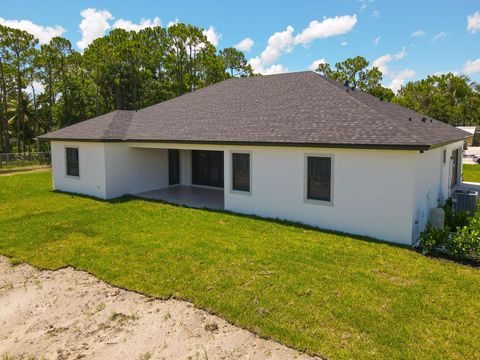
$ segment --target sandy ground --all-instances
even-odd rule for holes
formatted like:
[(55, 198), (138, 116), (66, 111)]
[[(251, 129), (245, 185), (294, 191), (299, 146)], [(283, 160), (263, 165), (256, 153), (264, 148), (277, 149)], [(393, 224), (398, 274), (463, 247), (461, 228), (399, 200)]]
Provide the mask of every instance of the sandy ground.
[(41, 271), (25, 264), (12, 266), (7, 258), (0, 256), (0, 359), (143, 359), (291, 359), (313, 359), (273, 341), (263, 339), (243, 329), (233, 326), (222, 319), (197, 308), (186, 301), (153, 299), (142, 295), (113, 287), (84, 272), (68, 268), (55, 271)]

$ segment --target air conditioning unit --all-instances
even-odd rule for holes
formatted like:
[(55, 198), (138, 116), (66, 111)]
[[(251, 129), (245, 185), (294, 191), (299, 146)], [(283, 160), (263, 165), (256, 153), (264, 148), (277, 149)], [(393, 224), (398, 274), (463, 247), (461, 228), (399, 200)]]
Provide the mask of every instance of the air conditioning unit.
[(471, 190), (459, 190), (461, 189), (453, 191), (455, 192), (452, 194), (453, 206), (456, 212), (461, 212), (468, 211), (472, 216), (476, 212), (477, 208), (477, 204), (478, 192)]

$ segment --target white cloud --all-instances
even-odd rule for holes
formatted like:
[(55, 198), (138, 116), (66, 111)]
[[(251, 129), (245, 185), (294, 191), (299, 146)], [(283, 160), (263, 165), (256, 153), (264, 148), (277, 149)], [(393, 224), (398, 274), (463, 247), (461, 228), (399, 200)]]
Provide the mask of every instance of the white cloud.
[(168, 28), (174, 25), (179, 23), (179, 19), (177, 17), (175, 20), (171, 21), (168, 22), (167, 27)]
[(339, 44), (342, 46), (347, 46), (348, 44), (348, 42), (347, 41), (343, 41)]
[(405, 80), (406, 80), (415, 76), (415, 71), (414, 71), (410, 69), (406, 69), (394, 74), (394, 75), (388, 87), (395, 92), (397, 92), (405, 82)]
[(113, 24), (113, 28), (120, 28), (124, 29), (128, 31), (135, 31), (137, 32), (143, 29), (150, 27), (160, 26), (161, 22), (159, 17), (155, 17), (153, 20), (149, 19), (145, 19), (143, 18), (141, 19), (139, 24), (136, 24), (129, 20), (126, 20), (122, 18), (118, 20)]
[(325, 64), (326, 62), (325, 58), (323, 58), (313, 61), (309, 67), (310, 70), (315, 71), (317, 71), (316, 70), (320, 64)]
[(390, 75), (390, 70), (387, 64), (394, 60), (399, 60), (404, 58), (407, 54), (407, 53), (404, 47), (399, 53), (391, 55), (392, 54), (386, 54), (376, 59), (372, 62), (373, 67), (377, 67), (382, 73), (384, 75)]
[(91, 42), (100, 37), (104, 35), (111, 27), (108, 21), (114, 18), (111, 13), (105, 10), (98, 11), (93, 8), (89, 8), (82, 10), (80, 14), (83, 18), (79, 26), (82, 34), (81, 40), (77, 42), (77, 46), (82, 50), (86, 48)]
[(380, 18), (381, 16), (381, 14), (379, 10), (376, 10), (372, 12), (371, 16), (375, 18)]
[(362, 11), (366, 9), (367, 9), (367, 8), (369, 4), (374, 2), (374, 0), (359, 0), (357, 1), (361, 3), (361, 5), (360, 10)]
[(216, 47), (218, 44), (221, 37), (221, 34), (218, 34), (213, 26), (210, 26), (208, 29), (204, 30), (203, 31), (204, 36), (205, 35), (207, 39), (212, 45)]
[(468, 16), (467, 17), (467, 31), (473, 34), (480, 30), (480, 12), (478, 11), (473, 14)]
[(379, 36), (375, 38), (374, 39), (373, 41), (375, 45), (378, 45), (380, 43), (381, 37), (382, 36)]
[(254, 44), (254, 42), (253, 40), (249, 38), (246, 38), (242, 40), (237, 44), (233, 46), (240, 51), (249, 52)]
[(350, 16), (349, 14), (344, 16), (337, 16), (333, 18), (325, 18), (320, 22), (317, 20), (311, 21), (308, 27), (295, 37), (295, 43), (305, 45), (307, 45), (311, 42), (317, 39), (326, 38), (332, 36), (341, 35), (350, 32), (353, 28), (357, 22), (357, 15)]
[(470, 74), (479, 73), (480, 71), (480, 57), (479, 59), (473, 60), (468, 60), (464, 65), (462, 69), (462, 72), (466, 74)]
[(259, 56), (253, 58), (249, 61), (255, 72), (264, 73), (269, 65), (273, 64), (282, 54), (291, 52), (296, 45), (301, 45), (306, 46), (315, 40), (343, 34), (350, 32), (358, 21), (356, 15), (350, 16), (337, 16), (333, 18), (325, 18), (320, 22), (316, 20), (310, 22), (308, 26), (300, 33), (293, 37), (294, 29), (292, 26), (288, 26), (284, 31), (274, 33), (268, 40), (267, 46)]
[(422, 37), (426, 35), (426, 32), (420, 29), (416, 30), (410, 35), (413, 37)]
[(288, 72), (288, 69), (282, 65), (280, 64), (275, 64), (271, 66), (269, 67), (271, 68), (266, 69), (263, 74), (265, 75), (269, 75), (285, 73)]
[(3, 25), (9, 27), (26, 31), (35, 36), (39, 40), (40, 44), (44, 44), (49, 42), (53, 37), (60, 36), (66, 31), (63, 27), (59, 26), (44, 26), (35, 24), (29, 20), (6, 20), (0, 17), (0, 25)]
[(443, 31), (438, 33), (431, 39), (431, 42), (434, 42), (442, 38), (445, 38), (447, 35), (447, 33)]
[[(38, 81), (33, 81), (33, 86), (35, 90), (35, 96), (37, 96), (43, 93), (45, 89), (43, 84)], [(25, 92), (26, 90), (27, 94), (31, 95), (33, 94), (31, 84), (30, 84), (26, 87)]]

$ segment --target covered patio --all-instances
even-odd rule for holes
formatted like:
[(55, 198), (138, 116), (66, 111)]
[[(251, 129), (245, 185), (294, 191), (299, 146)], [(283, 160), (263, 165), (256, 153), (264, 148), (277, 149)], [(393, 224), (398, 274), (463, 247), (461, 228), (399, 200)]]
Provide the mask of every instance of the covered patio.
[(218, 210), (224, 210), (224, 191), (221, 187), (217, 189), (213, 188), (207, 188), (192, 186), (179, 185), (161, 189), (133, 194), (136, 196), (141, 198), (165, 201), (170, 203), (182, 205), (195, 208), (202, 208)]

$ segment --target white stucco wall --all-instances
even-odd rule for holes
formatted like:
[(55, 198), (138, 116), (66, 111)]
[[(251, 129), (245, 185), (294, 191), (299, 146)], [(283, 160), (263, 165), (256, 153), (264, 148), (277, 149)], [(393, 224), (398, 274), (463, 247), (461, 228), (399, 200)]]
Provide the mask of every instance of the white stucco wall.
[[(296, 221), (322, 228), (369, 236), (397, 243), (412, 244), (425, 224), (428, 217), (429, 209), (449, 197), (450, 159), (452, 149), (461, 147), (461, 143), (447, 145), (447, 165), (442, 163), (442, 147), (422, 153), (415, 151), (265, 147), (226, 146), (147, 143), (128, 143), (52, 142), (52, 159), (54, 188), (61, 190), (87, 194), (101, 198), (113, 198), (123, 195), (168, 187), (168, 148), (180, 149), (180, 182), (184, 185), (191, 185), (191, 150), (224, 150), (225, 208), (235, 212)], [(305, 201), (305, 154), (332, 155), (333, 175), (332, 204), (328, 205)], [(244, 194), (231, 191), (231, 151), (248, 151), (251, 155), (251, 194)], [(65, 145), (80, 147), (80, 179), (71, 179), (65, 176)]]
[(166, 149), (131, 148), (122, 143), (105, 143), (105, 159), (106, 181), (107, 186), (106, 193), (106, 198), (109, 199), (121, 196), (127, 194), (133, 194), (146, 191), (164, 188), (168, 186), (168, 153)]
[[(52, 159), (52, 173), (53, 189), (63, 191), (83, 194), (93, 196), (104, 199), (106, 195), (105, 164), (105, 147), (103, 143), (83, 142), (66, 142), (52, 141), (51, 145)], [(66, 176), (66, 147), (77, 147), (79, 150), (79, 177)]]
[[(413, 241), (417, 240), (421, 232), (425, 227), (429, 218), (430, 210), (443, 203), (450, 196), (452, 169), (452, 152), (456, 149), (460, 149), (459, 163), (460, 177), (462, 166), (462, 153), (463, 141), (454, 143), (428, 151), (423, 153), (415, 152), (414, 171), (415, 184), (413, 202), (414, 207), (412, 225), (412, 237)], [(446, 162), (443, 164), (443, 151), (446, 150)]]
[[(225, 181), (226, 186), (225, 199), (225, 208), (237, 212), (296, 221), (328, 229), (369, 236), (398, 243), (410, 244), (411, 232), (413, 177), (413, 151), (387, 151), (348, 149), (276, 148), (258, 147), (251, 149), (252, 178), (251, 195), (246, 195), (231, 191), (231, 156), (226, 156)], [(332, 168), (333, 184), (332, 195), (334, 204), (328, 205), (305, 201), (305, 179), (306, 173), (305, 154), (313, 154), (333, 156)]]

